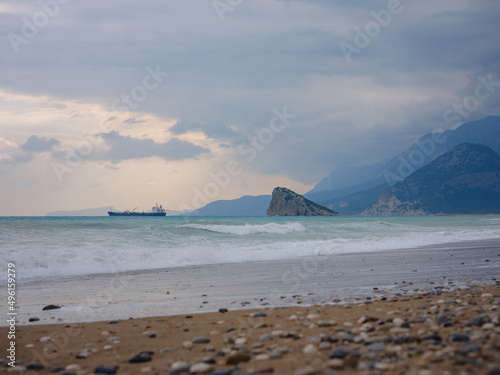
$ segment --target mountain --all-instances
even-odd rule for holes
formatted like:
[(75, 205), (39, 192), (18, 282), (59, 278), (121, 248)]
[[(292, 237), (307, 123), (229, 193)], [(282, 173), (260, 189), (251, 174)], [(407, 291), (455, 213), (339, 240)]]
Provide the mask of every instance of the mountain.
[(372, 165), (361, 167), (338, 167), (327, 177), (322, 180), (309, 192), (304, 196), (317, 201), (322, 201), (339, 197), (350, 194), (383, 184), (391, 186), (401, 181), (412, 173), (461, 143), (472, 143), (485, 145), (500, 154), (500, 116), (490, 116), (477, 121), (465, 123), (458, 128), (440, 133), (438, 132), (426, 134), (417, 140), (407, 149), (386, 162), (380, 162)]
[(375, 164), (361, 167), (352, 167), (340, 166), (333, 170), (328, 177), (321, 180), (312, 190), (307, 193), (309, 195), (325, 191), (338, 190), (352, 186), (361, 185), (366, 182), (377, 177), (377, 176), (388, 161), (382, 161)]
[[(389, 160), (379, 162), (372, 165), (360, 167), (339, 167), (333, 170), (330, 175), (322, 180), (310, 191), (303, 196), (308, 199), (339, 211), (343, 215), (354, 215), (358, 214), (375, 203), (384, 187), (391, 186), (401, 181), (420, 168), (426, 165), (459, 144), (468, 142), (485, 145), (500, 153), (500, 116), (491, 116), (480, 120), (466, 123), (455, 129), (443, 132), (429, 133), (415, 141), (412, 146)], [(196, 215), (211, 216), (264, 216), (271, 197), (264, 196), (268, 198), (251, 201), (241, 200), (215, 201), (191, 213)]]
[(475, 144), (465, 143), (460, 144), (410, 175), (405, 180), (383, 190), (377, 203), (366, 210), (363, 214), (368, 215), (418, 215), (442, 213), (455, 214), (459, 213), (463, 214), (500, 213), (500, 155), (487, 146)]
[(212, 202), (190, 213), (186, 214), (188, 216), (264, 216), (271, 200), (271, 195), (262, 195), (260, 196), (246, 196), (232, 200), (221, 200)]
[(330, 209), (313, 202), (294, 192), (286, 188), (276, 187), (272, 193), (272, 198), (266, 213), (267, 216), (338, 216), (338, 213)]
[(108, 216), (108, 211), (115, 210), (112, 206), (106, 206), (108, 207), (103, 207), (88, 209), (69, 211), (56, 211), (47, 213), (46, 216)]

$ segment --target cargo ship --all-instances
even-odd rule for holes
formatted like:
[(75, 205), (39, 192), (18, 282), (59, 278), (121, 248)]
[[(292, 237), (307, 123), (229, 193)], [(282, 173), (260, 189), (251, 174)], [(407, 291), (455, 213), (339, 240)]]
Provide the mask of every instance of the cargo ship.
[(114, 211), (108, 211), (108, 215), (111, 216), (126, 216), (141, 217), (146, 216), (144, 217), (159, 216), (166, 216), (166, 212), (161, 205), (156, 204), (156, 206), (152, 207), (151, 211), (147, 212), (139, 212), (135, 211), (137, 208), (131, 211), (128, 210), (120, 212)]

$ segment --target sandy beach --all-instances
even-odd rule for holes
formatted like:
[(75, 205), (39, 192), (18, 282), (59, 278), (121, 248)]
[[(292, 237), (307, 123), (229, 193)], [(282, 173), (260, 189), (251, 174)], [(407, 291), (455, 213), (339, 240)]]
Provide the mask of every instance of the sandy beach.
[[(344, 305), (334, 304), (305, 307), (280, 307), (156, 317), (86, 323), (18, 326), (16, 334), (16, 367), (3, 366), (0, 371), (21, 373), (98, 374), (264, 374), (268, 373), (305, 375), (310, 374), (358, 373), (363, 374), (498, 374), (500, 370), (500, 284), (457, 289), (453, 292), (441, 292), (442, 288), (437, 288), (433, 292), (408, 295), (388, 295), (381, 293), (376, 297)], [(0, 331), (3, 344), (8, 330), (3, 327)]]

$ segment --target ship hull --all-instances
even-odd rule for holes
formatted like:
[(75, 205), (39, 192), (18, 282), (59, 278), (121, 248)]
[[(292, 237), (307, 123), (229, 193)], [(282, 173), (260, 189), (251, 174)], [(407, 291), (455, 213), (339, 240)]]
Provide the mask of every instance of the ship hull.
[(145, 217), (158, 216), (162, 217), (167, 216), (165, 212), (154, 213), (150, 213), (144, 212), (145, 213), (135, 212), (108, 212), (109, 217), (110, 216), (114, 216), (139, 217)]

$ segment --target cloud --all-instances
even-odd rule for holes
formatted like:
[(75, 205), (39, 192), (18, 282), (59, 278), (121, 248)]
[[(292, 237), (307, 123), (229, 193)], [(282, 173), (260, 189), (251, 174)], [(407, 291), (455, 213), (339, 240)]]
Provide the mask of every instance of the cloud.
[(109, 150), (100, 153), (99, 158), (106, 159), (114, 161), (118, 161), (130, 159), (138, 159), (152, 157), (160, 157), (168, 161), (178, 161), (188, 159), (192, 159), (202, 154), (211, 152), (209, 149), (175, 138), (163, 143), (158, 143), (151, 139), (140, 139), (121, 135), (115, 131), (100, 135), (109, 147)]
[(191, 132), (195, 132), (199, 131), (205, 134), (207, 137), (219, 139), (231, 139), (238, 135), (231, 127), (220, 123), (214, 123), (204, 124), (196, 122), (183, 121), (179, 121), (173, 126), (168, 130), (173, 134), (178, 135), (185, 134)]
[(51, 150), (55, 146), (59, 145), (61, 143), (57, 139), (53, 138), (48, 139), (43, 137), (39, 137), (32, 134), (27, 140), (20, 148), (25, 151), (34, 152), (42, 152)]
[(142, 120), (136, 120), (136, 118), (131, 117), (133, 118), (128, 118), (128, 119), (124, 121), (124, 123), (131, 124), (140, 124), (146, 122)]

